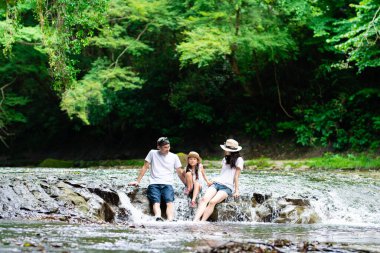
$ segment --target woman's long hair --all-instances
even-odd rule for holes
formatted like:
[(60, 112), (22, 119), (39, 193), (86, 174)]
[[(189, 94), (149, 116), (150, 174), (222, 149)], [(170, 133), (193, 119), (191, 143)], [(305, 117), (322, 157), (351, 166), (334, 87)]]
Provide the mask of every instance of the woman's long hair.
[[(199, 162), (197, 162), (197, 164), (195, 166), (195, 170), (196, 180), (199, 180), (198, 172), (199, 168)], [(192, 168), (190, 164), (187, 164), (186, 171), (186, 173), (190, 171), (191, 171)]]
[(226, 155), (225, 158), (226, 160), (226, 164), (230, 164), (231, 169), (235, 168), (236, 166), (236, 162), (239, 157), (241, 157), (240, 153), (238, 152), (230, 152), (230, 155)]

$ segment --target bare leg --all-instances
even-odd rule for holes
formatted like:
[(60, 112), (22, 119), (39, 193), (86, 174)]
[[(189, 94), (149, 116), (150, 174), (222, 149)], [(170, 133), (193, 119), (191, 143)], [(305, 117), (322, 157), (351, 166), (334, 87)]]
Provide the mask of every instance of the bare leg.
[(161, 217), (161, 212), (160, 203), (155, 203), (153, 204), (153, 208), (154, 216), (157, 217)]
[(210, 217), (214, 210), (216, 204), (220, 203), (221, 202), (228, 197), (228, 194), (224, 191), (218, 191), (215, 196), (211, 199), (207, 207), (204, 212), (202, 217), (202, 221), (205, 221)]
[(172, 202), (166, 203), (167, 207), (166, 206), (166, 211), (167, 219), (170, 221), (172, 221), (174, 217), (174, 206)]
[(186, 179), (186, 185), (189, 192), (192, 190), (193, 186), (193, 177), (191, 172), (187, 172), (185, 177)]
[(217, 190), (213, 187), (209, 187), (206, 192), (204, 196), (202, 198), (198, 207), (195, 217), (194, 216), (194, 221), (199, 221), (204, 212), (209, 201), (214, 197), (217, 192)]
[(200, 191), (201, 186), (199, 182), (197, 181), (195, 181), (194, 184), (194, 188), (193, 192), (192, 201), (196, 202), (195, 201)]

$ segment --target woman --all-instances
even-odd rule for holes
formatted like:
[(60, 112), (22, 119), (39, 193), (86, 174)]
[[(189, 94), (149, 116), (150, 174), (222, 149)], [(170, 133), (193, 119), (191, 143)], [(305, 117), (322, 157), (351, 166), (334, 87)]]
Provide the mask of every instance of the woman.
[(213, 212), (215, 205), (225, 200), (229, 196), (239, 197), (239, 177), (242, 170), (244, 166), (244, 161), (239, 152), (242, 148), (235, 139), (227, 139), (224, 145), (220, 145), (225, 152), (225, 156), (222, 161), (222, 167), (220, 175), (214, 180), (212, 185), (208, 188), (204, 196), (201, 200), (197, 211), (195, 216), (194, 221), (206, 221), (210, 216)]

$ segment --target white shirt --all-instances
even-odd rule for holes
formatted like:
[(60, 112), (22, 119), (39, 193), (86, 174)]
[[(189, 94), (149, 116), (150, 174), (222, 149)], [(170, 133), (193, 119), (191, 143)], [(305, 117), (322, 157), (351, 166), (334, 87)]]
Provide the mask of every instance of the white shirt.
[(159, 152), (159, 150), (151, 150), (144, 160), (150, 163), (150, 175), (149, 180), (150, 184), (165, 184), (172, 185), (174, 181), (174, 171), (178, 168), (182, 167), (179, 157), (175, 154), (170, 152), (168, 154), (164, 155)]
[(231, 189), (233, 192), (234, 190), (234, 177), (236, 172), (236, 168), (238, 168), (241, 170), (243, 170), (244, 165), (244, 161), (242, 157), (239, 157), (236, 162), (235, 167), (231, 169), (231, 168), (230, 164), (226, 164), (226, 160), (225, 157), (222, 161), (222, 167), (220, 175), (214, 180), (216, 182), (224, 185)]

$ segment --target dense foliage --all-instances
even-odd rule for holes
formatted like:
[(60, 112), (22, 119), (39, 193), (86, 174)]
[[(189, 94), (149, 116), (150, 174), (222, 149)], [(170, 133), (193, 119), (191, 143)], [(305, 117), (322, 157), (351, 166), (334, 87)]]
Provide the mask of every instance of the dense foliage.
[(135, 141), (148, 142), (160, 135), (169, 135), (179, 147), (198, 142), (206, 145), (214, 140), (218, 142), (233, 133), (249, 139), (262, 140), (285, 136), (295, 136), (295, 141), (304, 146), (322, 146), (340, 150), (377, 150), (380, 146), (380, 75), (380, 0), (347, 1), (343, 0), (244, 0), (222, 1), (198, 0), (175, 1), (171, 0), (52, 0), (20, 0), (1, 2), (0, 7), (0, 78), (0, 138), (12, 151), (49, 148), (64, 139), (81, 142), (80, 136), (102, 141), (116, 147), (126, 145), (134, 146)]

